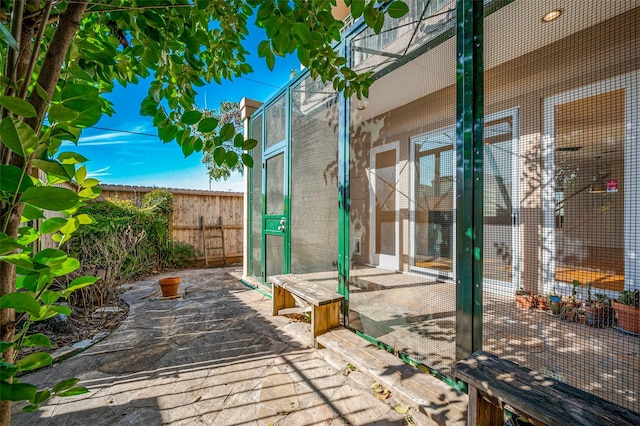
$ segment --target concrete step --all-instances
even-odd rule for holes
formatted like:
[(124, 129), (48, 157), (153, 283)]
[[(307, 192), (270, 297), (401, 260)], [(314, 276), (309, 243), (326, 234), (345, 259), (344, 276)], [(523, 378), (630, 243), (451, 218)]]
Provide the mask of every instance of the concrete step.
[(364, 373), (391, 390), (392, 394), (398, 395), (404, 399), (410, 407), (427, 416), (430, 421), (439, 425), (451, 425), (462, 426), (466, 424), (466, 417), (468, 398), (466, 394), (460, 393), (445, 383), (413, 366), (407, 364), (397, 357), (390, 353), (380, 349), (346, 328), (337, 328), (317, 337), (317, 341), (326, 348), (320, 351), (330, 351), (332, 356), (341, 358), (344, 365), (351, 364)]

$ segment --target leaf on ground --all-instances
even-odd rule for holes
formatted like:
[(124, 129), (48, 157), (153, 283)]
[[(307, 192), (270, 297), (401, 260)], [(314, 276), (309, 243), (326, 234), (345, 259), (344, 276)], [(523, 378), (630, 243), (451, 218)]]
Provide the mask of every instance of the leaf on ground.
[(395, 411), (400, 414), (407, 414), (410, 408), (409, 406), (401, 405), (396, 405), (394, 408)]
[(377, 382), (375, 382), (371, 387), (372, 390), (375, 397), (381, 400), (387, 399), (390, 396), (391, 392), (390, 390), (384, 387), (384, 386)]
[(341, 371), (342, 375), (347, 376), (352, 372), (357, 370), (356, 367), (349, 363), (348, 363), (346, 367)]

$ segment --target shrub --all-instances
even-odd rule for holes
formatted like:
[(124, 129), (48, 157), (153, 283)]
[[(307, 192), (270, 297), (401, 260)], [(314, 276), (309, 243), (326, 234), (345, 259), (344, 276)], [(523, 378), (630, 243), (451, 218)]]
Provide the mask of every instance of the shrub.
[(172, 243), (169, 238), (169, 228), (173, 197), (168, 191), (156, 190), (144, 196), (142, 208), (138, 208), (129, 200), (115, 198), (90, 203), (80, 208), (79, 212), (89, 214), (94, 222), (79, 229), (67, 245), (68, 252), (78, 258), (82, 266), (81, 274), (91, 274), (102, 278), (96, 285), (77, 293), (71, 302), (77, 307), (85, 309), (103, 305), (111, 301), (121, 283), (166, 267), (176, 268), (187, 265), (189, 260), (195, 256), (195, 249), (189, 245)]
[(170, 242), (168, 247), (164, 248), (162, 251), (162, 267), (165, 268), (176, 269), (194, 266), (197, 255), (196, 249), (191, 245), (178, 242)]

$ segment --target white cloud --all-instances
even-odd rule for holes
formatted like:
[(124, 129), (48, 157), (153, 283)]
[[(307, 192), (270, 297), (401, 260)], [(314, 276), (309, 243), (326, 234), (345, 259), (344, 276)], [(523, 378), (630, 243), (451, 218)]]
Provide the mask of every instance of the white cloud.
[(95, 171), (89, 172), (87, 174), (88, 177), (94, 177), (109, 176), (113, 173), (108, 173), (106, 172), (110, 169), (110, 165), (106, 167), (102, 168)]
[(131, 141), (125, 140), (119, 140), (121, 141), (116, 140), (101, 142), (88, 142), (88, 143), (83, 140), (82, 139), (79, 143), (82, 147), (97, 146), (121, 145), (129, 143)]

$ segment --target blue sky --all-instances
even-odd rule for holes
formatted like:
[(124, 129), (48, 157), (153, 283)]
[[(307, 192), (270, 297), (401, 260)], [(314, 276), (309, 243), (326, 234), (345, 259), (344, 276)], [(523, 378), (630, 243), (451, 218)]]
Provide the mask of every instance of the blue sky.
[[(179, 146), (174, 142), (163, 144), (157, 136), (151, 117), (144, 117), (139, 114), (140, 105), (148, 90), (148, 82), (136, 85), (130, 85), (123, 89), (118, 84), (113, 92), (104, 96), (114, 103), (115, 114), (111, 117), (103, 116), (94, 128), (84, 130), (77, 147), (66, 147), (88, 158), (87, 168), (90, 174), (100, 180), (102, 184), (112, 184), (190, 189), (209, 189), (219, 191), (244, 191), (243, 176), (235, 173), (229, 180), (218, 182), (209, 180), (201, 153), (194, 153), (185, 159)], [(269, 71), (262, 58), (257, 57), (257, 45), (264, 37), (258, 31), (247, 40), (246, 47), (252, 54), (247, 58), (255, 71), (251, 74), (219, 85), (215, 83), (198, 88), (197, 105), (201, 108), (217, 109), (223, 100), (239, 102), (243, 96), (265, 102), (289, 80), (291, 69), (299, 70), (299, 63), (295, 57), (277, 58), (273, 73)]]

